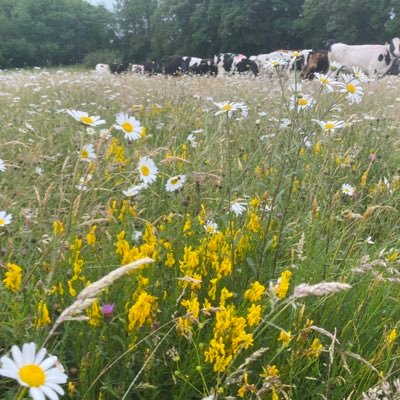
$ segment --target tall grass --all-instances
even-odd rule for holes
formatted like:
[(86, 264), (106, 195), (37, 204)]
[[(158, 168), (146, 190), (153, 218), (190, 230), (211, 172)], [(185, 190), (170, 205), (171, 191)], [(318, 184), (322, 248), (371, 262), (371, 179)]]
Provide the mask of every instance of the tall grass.
[[(342, 92), (326, 93), (317, 82), (306, 82), (296, 89), (315, 98), (314, 107), (301, 111), (289, 109), (290, 92), (286, 81), (232, 77), (221, 78), (102, 76), (80, 71), (20, 71), (0, 73), (1, 153), (7, 169), (0, 173), (0, 210), (14, 215), (11, 223), (0, 228), (1, 264), (0, 353), (5, 355), (13, 344), (34, 341), (58, 356), (69, 377), (65, 399), (213, 399), (236, 398), (259, 399), (357, 399), (370, 398), (379, 391), (394, 399), (398, 397), (399, 347), (397, 334), (400, 316), (398, 288), (400, 247), (399, 102), (396, 77), (363, 84), (365, 94), (361, 103), (350, 105)], [(84, 288), (122, 266), (145, 257), (155, 261), (125, 275), (94, 296), (78, 320), (66, 320), (51, 330), (60, 314), (76, 301)], [(132, 198), (122, 192), (140, 181), (137, 163), (143, 155), (153, 159), (160, 171), (155, 182)], [(147, 130), (138, 141), (129, 142), (112, 126), (118, 112), (133, 114)], [(338, 292), (325, 285), (325, 292), (303, 297), (293, 296), (294, 288), (303, 283), (311, 285), (323, 282), (336, 282), (352, 286)], [(83, 126), (66, 113), (69, 108), (104, 117), (106, 125), (94, 129)], [(240, 118), (240, 113), (215, 115), (221, 101), (244, 102), (249, 108), (248, 118)], [(182, 189), (170, 193), (165, 190), (166, 179), (181, 174), (188, 178)], [(314, 120), (344, 120), (347, 127), (324, 133)], [(1, 398), (13, 398), (19, 390), (12, 380), (0, 380)], [(14, 290), (9, 286), (11, 263), (22, 267), (22, 281)], [(80, 160), (79, 149), (92, 142), (97, 158), (91, 163)], [(242, 202), (246, 209), (240, 216), (229, 210), (234, 201)], [(217, 223), (218, 231), (210, 234), (204, 227), (208, 220)], [(343, 183), (355, 188), (352, 197), (341, 192)], [(187, 136), (193, 131), (198, 145), (193, 148)], [(286, 128), (281, 123), (285, 117), (291, 122)], [(111, 311), (101, 307), (112, 303)]]

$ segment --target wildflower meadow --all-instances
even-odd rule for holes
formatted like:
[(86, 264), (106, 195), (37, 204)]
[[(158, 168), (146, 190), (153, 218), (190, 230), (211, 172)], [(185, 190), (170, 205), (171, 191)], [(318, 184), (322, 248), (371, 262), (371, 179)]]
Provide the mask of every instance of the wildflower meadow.
[(370, 81), (355, 71), (342, 75), (318, 75), (311, 82), (278, 73), (272, 78), (243, 76), (179, 77), (97, 74), (82, 70), (32, 69), (0, 72), (0, 399), (150, 400), (155, 399), (198, 400), (247, 399), (400, 399), (400, 219), (400, 99), (398, 77)]

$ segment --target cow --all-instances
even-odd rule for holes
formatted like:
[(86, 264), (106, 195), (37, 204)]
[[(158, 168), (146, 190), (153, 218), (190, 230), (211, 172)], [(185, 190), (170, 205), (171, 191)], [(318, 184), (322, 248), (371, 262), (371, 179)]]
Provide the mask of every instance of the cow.
[(95, 66), (95, 72), (101, 74), (106, 73), (110, 73), (110, 68), (108, 64), (100, 64), (100, 63)]
[(290, 72), (301, 72), (306, 66), (308, 62), (309, 58), (309, 56), (312, 51), (311, 49), (305, 49), (307, 50), (295, 51), (291, 52), (291, 60), (290, 60), (288, 68)]
[(153, 75), (153, 74), (162, 73), (164, 72), (163, 67), (163, 61), (146, 60), (143, 64), (143, 70), (144, 74)]
[(129, 67), (129, 62), (125, 61), (115, 61), (109, 65), (111, 73), (114, 74), (120, 74), (124, 72), (127, 72)]
[(187, 57), (185, 57), (174, 55), (175, 56), (170, 56), (166, 58), (165, 63), (165, 74), (168, 75), (175, 75), (175, 76), (186, 71), (183, 70), (187, 67), (185, 62)]
[(208, 74), (212, 75), (215, 74), (215, 66), (213, 60), (209, 59), (204, 59), (196, 57), (183, 57), (184, 61), (183, 62), (183, 72), (199, 75), (203, 75)]
[(396, 75), (396, 76), (400, 75), (400, 60), (398, 57), (393, 63), (391, 67), (386, 74), (387, 75)]
[(354, 67), (358, 67), (364, 72), (368, 74), (370, 78), (379, 78), (386, 74), (396, 59), (400, 57), (400, 39), (396, 37), (391, 40), (390, 43), (383, 45), (349, 45), (342, 43), (335, 43), (331, 40), (327, 41), (328, 58), (330, 63), (334, 61), (344, 66), (345, 68), (350, 69)]
[(303, 79), (308, 79), (312, 80), (314, 77), (314, 73), (327, 73), (329, 69), (328, 51), (312, 50), (308, 55), (307, 60), (301, 72), (300, 77)]
[(133, 73), (142, 74), (144, 73), (144, 65), (137, 64), (133, 64), (132, 63), (131, 70)]
[(273, 52), (264, 54), (260, 54), (256, 56), (252, 56), (251, 60), (257, 63), (259, 67), (260, 71), (262, 71), (266, 76), (272, 77), (273, 73), (277, 69), (281, 71), (287, 69), (290, 61), (292, 57), (288, 51), (279, 50)]
[(222, 75), (226, 72), (232, 74), (237, 73), (252, 72), (256, 77), (259, 72), (258, 64), (253, 60), (251, 60), (242, 54), (228, 53), (221, 53), (214, 56), (214, 62), (218, 69), (218, 74)]

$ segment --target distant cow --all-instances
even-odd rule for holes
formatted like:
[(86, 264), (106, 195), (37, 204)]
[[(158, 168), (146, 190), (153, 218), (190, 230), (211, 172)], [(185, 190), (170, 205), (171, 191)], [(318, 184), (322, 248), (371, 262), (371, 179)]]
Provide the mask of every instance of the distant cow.
[(214, 74), (216, 71), (214, 62), (210, 59), (204, 59), (196, 57), (183, 57), (183, 63), (182, 68), (183, 72), (199, 75)]
[(304, 67), (301, 72), (301, 78), (306, 79), (313, 79), (315, 73), (327, 73), (329, 69), (328, 51), (324, 51), (312, 50), (308, 55), (307, 61)]
[(131, 70), (133, 73), (142, 74), (144, 73), (144, 65), (137, 64), (133, 64), (131, 68)]
[(168, 75), (177, 75), (185, 71), (186, 66), (185, 62), (184, 57), (175, 55), (174, 56), (170, 56), (166, 58), (165, 63), (165, 74)]
[(221, 53), (214, 56), (214, 62), (217, 66), (218, 70), (218, 73), (222, 75), (225, 72), (232, 74), (237, 73), (252, 72), (256, 77), (259, 72), (259, 69), (256, 62), (248, 58), (244, 54), (226, 53)]
[(396, 58), (391, 67), (386, 74), (389, 75), (400, 75), (400, 59), (398, 58)]
[(252, 56), (251, 59), (257, 63), (259, 67), (260, 71), (262, 71), (267, 76), (271, 77), (277, 69), (281, 71), (287, 69), (289, 65), (291, 58), (292, 58), (289, 51), (282, 50), (278, 50), (273, 52), (264, 54), (260, 54), (256, 56)]
[(304, 70), (307, 65), (309, 60), (309, 56), (312, 52), (311, 48), (306, 50), (302, 50), (297, 52), (296, 51), (291, 54), (292, 57), (289, 63), (289, 71), (292, 72), (300, 72)]
[(109, 65), (111, 73), (114, 74), (120, 74), (127, 71), (129, 67), (129, 62), (125, 61), (119, 62), (121, 61), (115, 61)]
[(354, 67), (358, 67), (364, 72), (368, 74), (370, 78), (374, 77), (377, 78), (382, 77), (390, 69), (396, 58), (400, 57), (400, 38), (393, 38), (389, 44), (383, 45), (349, 45), (342, 43), (334, 43), (331, 40), (327, 42), (328, 56), (330, 62), (337, 62), (349, 69)]
[(107, 64), (97, 64), (95, 67), (95, 72), (98, 73), (109, 73), (110, 71), (109, 65)]

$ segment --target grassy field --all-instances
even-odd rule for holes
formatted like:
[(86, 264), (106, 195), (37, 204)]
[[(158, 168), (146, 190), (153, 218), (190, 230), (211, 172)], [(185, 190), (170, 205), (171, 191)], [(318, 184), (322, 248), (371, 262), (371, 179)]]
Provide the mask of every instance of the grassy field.
[[(0, 178), (0, 266), (0, 356), (16, 357), (11, 346), (34, 342), (58, 358), (68, 377), (63, 398), (88, 400), (139, 399), (399, 399), (400, 259), (400, 96), (397, 76), (361, 84), (363, 96), (356, 81), (344, 76), (331, 92), (318, 80), (297, 84), (276, 78), (224, 77), (100, 76), (91, 72), (44, 70), (0, 72), (1, 169)], [(0, 399), (25, 399), (30, 395), (16, 380), (0, 376)], [(360, 103), (348, 101), (353, 92), (360, 93)], [(87, 111), (88, 117), (78, 113), (75, 119), (67, 110)], [(124, 112), (136, 120), (121, 116), (118, 130), (116, 116)], [(95, 126), (93, 115), (105, 120), (104, 124)]]

